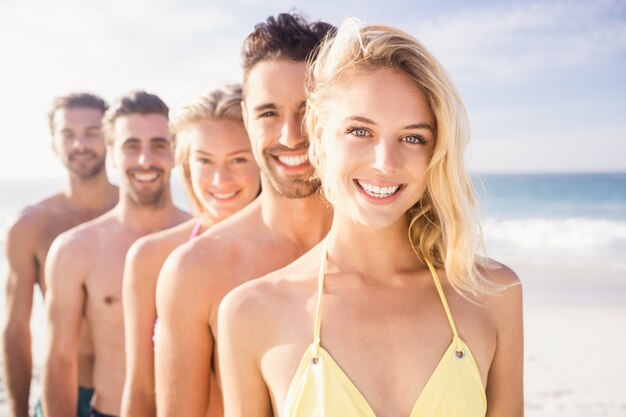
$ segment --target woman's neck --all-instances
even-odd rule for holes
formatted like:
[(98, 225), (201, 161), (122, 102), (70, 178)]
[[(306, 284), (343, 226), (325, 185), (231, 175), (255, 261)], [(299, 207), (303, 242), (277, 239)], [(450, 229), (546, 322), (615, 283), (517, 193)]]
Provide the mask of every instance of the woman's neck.
[(358, 223), (343, 213), (336, 211), (328, 238), (328, 257), (330, 270), (336, 268), (343, 272), (359, 274), (366, 280), (386, 282), (386, 277), (396, 273), (419, 268), (421, 264), (412, 247), (408, 235), (408, 220), (404, 215), (393, 224), (383, 228), (371, 228)]

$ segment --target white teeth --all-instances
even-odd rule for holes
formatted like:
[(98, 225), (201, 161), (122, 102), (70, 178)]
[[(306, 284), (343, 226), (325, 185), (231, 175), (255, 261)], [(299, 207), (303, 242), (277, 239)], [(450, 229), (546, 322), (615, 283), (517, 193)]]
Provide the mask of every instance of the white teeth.
[(157, 178), (158, 174), (154, 172), (150, 172), (146, 173), (135, 173), (134, 178), (139, 181), (142, 182), (149, 182), (154, 180)]
[(289, 166), (298, 166), (303, 164), (308, 161), (308, 156), (306, 153), (298, 156), (278, 156), (279, 161), (283, 164)]
[(367, 194), (376, 198), (384, 198), (389, 196), (395, 193), (400, 187), (399, 185), (393, 186), (380, 187), (375, 185), (370, 184), (357, 180), (359, 185)]
[(217, 199), (228, 199), (233, 197), (238, 192), (234, 192), (227, 194), (215, 193), (211, 193), (213, 197), (214, 197)]

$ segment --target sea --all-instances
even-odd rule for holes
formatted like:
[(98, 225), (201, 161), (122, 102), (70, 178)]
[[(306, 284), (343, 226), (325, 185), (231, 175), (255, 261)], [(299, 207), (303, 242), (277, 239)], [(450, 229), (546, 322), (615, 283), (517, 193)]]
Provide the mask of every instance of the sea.
[(598, 173), (594, 174), (505, 174), (477, 175), (473, 177), (479, 198), (479, 209), (487, 255), (509, 263), (538, 266), (565, 267), (586, 267), (626, 272), (626, 173)]
[[(478, 198), (478, 212), (481, 220), (486, 254), (499, 261), (540, 266), (598, 267), (626, 272), (626, 173), (571, 174), (476, 174), (472, 176)], [(32, 204), (64, 187), (64, 179), (36, 179), (10, 180), (2, 179), (0, 183), (0, 247), (4, 253), (4, 240), (9, 223), (25, 205)], [(188, 207), (180, 180), (176, 176), (172, 181), (172, 193), (176, 204), (183, 208)], [(6, 261), (3, 256), (0, 260), (0, 273), (6, 271)]]

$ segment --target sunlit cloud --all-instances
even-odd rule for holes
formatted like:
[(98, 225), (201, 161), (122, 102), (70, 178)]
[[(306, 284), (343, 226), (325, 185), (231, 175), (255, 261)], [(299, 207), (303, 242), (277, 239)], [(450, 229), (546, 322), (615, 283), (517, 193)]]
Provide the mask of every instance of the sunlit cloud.
[(448, 13), (431, 20), (427, 19), (414, 21), (410, 26), (415, 28), (415, 35), (425, 43), (451, 71), (461, 79), (485, 78), (508, 82), (548, 71), (568, 70), (601, 64), (617, 55), (626, 54), (626, 24), (621, 14), (625, 8), (624, 2), (602, 1), (547, 1), (513, 5), (498, 4), (478, 6)]

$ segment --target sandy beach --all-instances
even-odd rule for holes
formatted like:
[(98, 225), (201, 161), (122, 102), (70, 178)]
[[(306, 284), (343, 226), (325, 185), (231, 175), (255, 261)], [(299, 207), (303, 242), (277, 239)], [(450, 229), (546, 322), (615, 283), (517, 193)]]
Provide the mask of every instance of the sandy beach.
[[(523, 281), (525, 297), (525, 408), (527, 417), (626, 417), (626, 306), (626, 271), (614, 271), (597, 269), (563, 268), (513, 265), (512, 266)], [(39, 380), (45, 339), (45, 323), (41, 299), (38, 295), (32, 319), (34, 371), (31, 400), (33, 404), (37, 400), (40, 390)], [(0, 416), (9, 416), (5, 389), (4, 382), (0, 384)], [(6, 274), (3, 270), (2, 281), (3, 289)]]
[(516, 271), (523, 281), (525, 294), (525, 408), (527, 417), (601, 417), (626, 417), (626, 331), (626, 273), (613, 271), (525, 267), (515, 267)]

